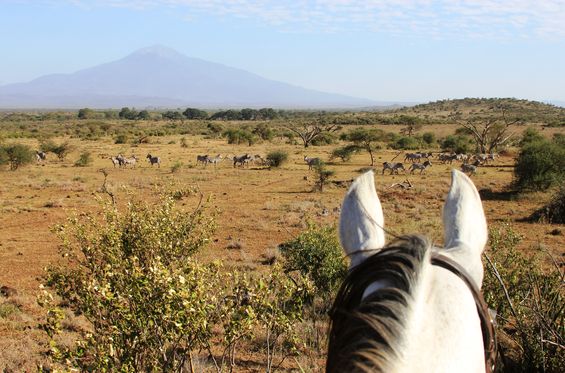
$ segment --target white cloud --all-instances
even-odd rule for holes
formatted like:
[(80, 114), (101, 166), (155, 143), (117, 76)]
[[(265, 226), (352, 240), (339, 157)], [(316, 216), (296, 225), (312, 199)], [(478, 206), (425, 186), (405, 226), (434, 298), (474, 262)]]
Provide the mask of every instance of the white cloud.
[(298, 0), (281, 2), (280, 0), (98, 0), (94, 1), (82, 0), (60, 0), (84, 7), (111, 7), (130, 8), (140, 11), (162, 7), (174, 8), (185, 13), (193, 20), (197, 15), (253, 19), (284, 31), (305, 32), (336, 32), (354, 29), (371, 32), (380, 32), (398, 34), (410, 34), (417, 33), (422, 36), (450, 38), (456, 36), (460, 38), (524, 38), (554, 40), (562, 41), (565, 37), (565, 0), (422, 0), (391, 0), (387, 1), (375, 0)]

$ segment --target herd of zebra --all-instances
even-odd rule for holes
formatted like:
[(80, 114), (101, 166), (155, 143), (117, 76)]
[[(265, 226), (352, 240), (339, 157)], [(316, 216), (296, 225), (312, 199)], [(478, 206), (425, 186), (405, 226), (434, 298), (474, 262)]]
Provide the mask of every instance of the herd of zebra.
[[(138, 160), (138, 158), (134, 155), (128, 158), (120, 154), (109, 158), (113, 164), (114, 168), (117, 167), (121, 167), (125, 168), (129, 166), (134, 169), (136, 165)], [(149, 154), (145, 157), (152, 166), (156, 164), (160, 169), (161, 161), (160, 157), (156, 157)]]
[(238, 166), (243, 167), (248, 167), (252, 164), (263, 166), (267, 166), (268, 164), (267, 160), (260, 155), (257, 154), (253, 155), (247, 153), (239, 156), (235, 155), (231, 158), (228, 156), (223, 156), (219, 154), (214, 157), (207, 155), (197, 155), (196, 162), (197, 165), (202, 165), (205, 167), (209, 164), (217, 165), (224, 160), (229, 159), (233, 160), (233, 166), (234, 168)]
[[(443, 164), (451, 164), (455, 161), (461, 161), (461, 171), (470, 175), (475, 174), (478, 166), (482, 164), (486, 164), (496, 159), (497, 154), (493, 153), (487, 154), (478, 154), (474, 155), (449, 153), (441, 153), (437, 155), (437, 160)], [(417, 170), (419, 170), (421, 175), (427, 168), (432, 166), (431, 158), (433, 158), (433, 153), (415, 152), (417, 153), (406, 153), (405, 155), (404, 162), (411, 161), (410, 172), (412, 174)], [(401, 170), (406, 174), (406, 170), (402, 162), (384, 162), (382, 172), (383, 176), (386, 170), (390, 170), (391, 175), (395, 173), (398, 174)], [(425, 160), (423, 163), (419, 163), (423, 160)]]

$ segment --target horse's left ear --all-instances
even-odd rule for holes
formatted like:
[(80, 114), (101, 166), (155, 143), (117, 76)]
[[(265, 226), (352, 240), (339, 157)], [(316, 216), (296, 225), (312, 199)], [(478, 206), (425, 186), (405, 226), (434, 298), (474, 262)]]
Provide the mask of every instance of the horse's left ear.
[(385, 245), (384, 224), (384, 219), (381, 204), (375, 189), (374, 176), (373, 172), (369, 171), (356, 179), (351, 186), (346, 195), (343, 202), (340, 218), (339, 230), (340, 242), (345, 252), (351, 259), (350, 267), (354, 267), (363, 261), (367, 257), (373, 254)]
[(479, 194), (471, 179), (459, 171), (453, 169), (451, 187), (446, 199), (443, 214), (444, 233), (446, 253), (458, 262), (461, 266), (467, 270), (480, 289), (483, 277), (483, 268), (481, 256), (488, 239), (487, 224)]

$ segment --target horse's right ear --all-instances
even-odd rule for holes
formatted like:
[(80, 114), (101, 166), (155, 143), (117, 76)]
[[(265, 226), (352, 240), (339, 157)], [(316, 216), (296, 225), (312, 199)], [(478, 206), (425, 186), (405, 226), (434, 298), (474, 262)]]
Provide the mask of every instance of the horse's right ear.
[(351, 262), (350, 267), (354, 267), (363, 261), (367, 257), (375, 253), (373, 250), (383, 247), (385, 243), (384, 226), (384, 219), (381, 205), (375, 189), (374, 178), (373, 172), (369, 171), (356, 179), (349, 189), (343, 201), (340, 218), (339, 233), (341, 244), (346, 254), (350, 256)]
[(483, 276), (483, 268), (481, 260), (481, 256), (488, 239), (487, 224), (479, 194), (471, 179), (459, 171), (453, 169), (451, 187), (446, 199), (443, 214), (444, 234), (446, 253), (454, 259), (469, 272), (478, 287), (481, 287)]

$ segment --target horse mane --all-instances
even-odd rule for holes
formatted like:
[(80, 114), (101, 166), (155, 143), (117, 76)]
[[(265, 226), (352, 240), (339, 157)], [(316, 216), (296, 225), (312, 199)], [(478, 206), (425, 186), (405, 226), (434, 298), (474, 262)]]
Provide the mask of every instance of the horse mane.
[[(328, 354), (326, 366), (326, 372), (383, 372), (390, 371), (392, 362), (402, 358), (401, 345), (415, 286), (417, 286), (422, 267), (430, 259), (431, 245), (426, 237), (419, 235), (408, 235), (396, 240), (352, 269), (339, 290), (330, 313), (331, 318)], [(369, 285), (376, 282), (384, 286), (362, 300), (365, 291)]]

